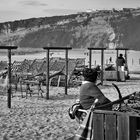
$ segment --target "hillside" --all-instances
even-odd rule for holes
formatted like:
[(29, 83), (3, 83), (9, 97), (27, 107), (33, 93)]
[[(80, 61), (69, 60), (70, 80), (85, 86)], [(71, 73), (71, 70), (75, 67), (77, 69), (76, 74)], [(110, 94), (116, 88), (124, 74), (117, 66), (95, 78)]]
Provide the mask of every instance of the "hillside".
[(123, 10), (118, 11), (114, 9), (112, 10), (102, 10), (88, 13), (84, 12), (71, 15), (39, 18), (33, 18), (24, 20), (20, 20), (11, 22), (0, 23), (0, 45), (16, 45), (22, 50), (28, 50), (28, 48), (35, 48), (39, 50), (41, 48), (48, 45), (57, 47), (64, 46), (70, 46), (73, 48), (77, 48), (100, 47), (104, 47), (108, 48), (123, 47), (130, 49), (136, 50), (140, 50), (139, 46), (140, 42), (139, 35), (140, 37), (140, 9), (129, 9), (123, 8)]

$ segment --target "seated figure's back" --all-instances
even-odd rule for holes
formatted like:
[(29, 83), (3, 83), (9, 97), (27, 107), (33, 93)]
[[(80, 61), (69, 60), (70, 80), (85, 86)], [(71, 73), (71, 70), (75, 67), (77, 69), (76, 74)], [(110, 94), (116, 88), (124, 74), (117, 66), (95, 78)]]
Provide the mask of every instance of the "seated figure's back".
[(99, 88), (98, 88), (96, 84), (97, 76), (97, 71), (92, 69), (86, 68), (83, 72), (84, 81), (83, 82), (80, 88), (80, 102), (83, 108), (85, 109), (89, 109), (94, 102), (96, 98), (97, 100), (98, 98), (98, 102), (97, 105), (101, 105), (107, 103), (111, 102), (110, 101), (110, 100), (106, 98)]

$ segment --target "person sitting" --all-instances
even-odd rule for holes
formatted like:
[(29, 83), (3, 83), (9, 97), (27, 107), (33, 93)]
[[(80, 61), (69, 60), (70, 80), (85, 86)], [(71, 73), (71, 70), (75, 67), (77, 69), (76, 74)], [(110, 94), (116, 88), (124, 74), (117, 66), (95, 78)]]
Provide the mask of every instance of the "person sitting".
[[(107, 99), (101, 91), (96, 84), (98, 73), (97, 69), (95, 68), (96, 69), (85, 68), (82, 73), (84, 80), (80, 88), (80, 97), (75, 104), (71, 105), (73, 106), (68, 109), (68, 112), (71, 119), (76, 119), (77, 122), (82, 123), (86, 115), (86, 113), (85, 112), (90, 109), (94, 104), (95, 108), (100, 106), (111, 102), (108, 98)], [(101, 109), (111, 110), (112, 108), (112, 106), (108, 107), (105, 107)], [(95, 103), (97, 99), (99, 100), (97, 101), (99, 102)], [(78, 111), (81, 110), (83, 111)]]
[[(81, 86), (80, 89), (80, 103), (83, 108), (83, 109), (87, 110), (90, 109), (95, 100), (98, 99), (98, 101), (96, 105), (97, 106), (98, 106), (112, 102), (107, 98), (106, 98), (100, 89), (98, 88), (96, 84), (98, 73), (96, 69), (86, 68), (83, 70), (83, 73), (84, 81), (83, 81)], [(109, 109), (111, 109), (110, 107)]]

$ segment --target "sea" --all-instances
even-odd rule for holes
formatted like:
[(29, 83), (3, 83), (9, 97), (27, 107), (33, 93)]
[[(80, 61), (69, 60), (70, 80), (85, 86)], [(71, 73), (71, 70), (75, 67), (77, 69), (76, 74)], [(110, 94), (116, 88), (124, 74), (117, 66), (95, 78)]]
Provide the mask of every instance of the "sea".
[[(140, 72), (140, 51), (128, 50), (127, 53), (127, 62), (129, 71)], [(11, 60), (12, 62), (17, 61), (23, 61), (25, 59), (31, 60), (38, 59), (42, 59), (46, 57), (46, 52), (44, 49), (44, 52), (35, 53), (19, 55), (18, 54), (12, 55)], [(85, 65), (89, 65), (89, 50), (87, 49), (71, 49), (73, 50), (68, 50), (68, 58), (75, 58), (73, 59), (80, 58), (85, 58)], [(116, 50), (104, 50), (104, 64), (108, 64), (109, 63), (109, 59), (111, 56), (112, 60), (112, 62), (115, 66), (116, 57), (117, 59), (117, 54)], [(92, 66), (101, 65), (101, 51), (99, 50), (92, 50), (91, 64)], [(65, 58), (65, 54), (66, 54), (65, 50), (50, 50), (50, 57), (58, 57)], [(8, 56), (5, 54), (0, 54), (0, 61), (8, 61)], [(119, 50), (119, 54), (122, 53), (125, 57), (125, 51), (121, 50)]]

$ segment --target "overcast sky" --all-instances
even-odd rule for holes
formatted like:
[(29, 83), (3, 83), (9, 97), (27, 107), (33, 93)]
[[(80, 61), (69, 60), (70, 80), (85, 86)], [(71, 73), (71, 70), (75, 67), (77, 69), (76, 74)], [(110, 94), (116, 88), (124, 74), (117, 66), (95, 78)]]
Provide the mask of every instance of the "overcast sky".
[(89, 9), (95, 9), (93, 10), (100, 9), (108, 9), (117, 8), (115, 9), (127, 7), (131, 8), (135, 8), (140, 7), (140, 0), (0, 0), (0, 22), (13, 21), (15, 20), (26, 19), (34, 17), (42, 17), (60, 15), (76, 13), (81, 11), (85, 11)]

